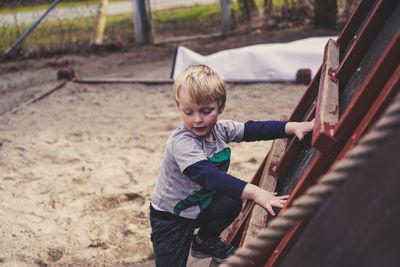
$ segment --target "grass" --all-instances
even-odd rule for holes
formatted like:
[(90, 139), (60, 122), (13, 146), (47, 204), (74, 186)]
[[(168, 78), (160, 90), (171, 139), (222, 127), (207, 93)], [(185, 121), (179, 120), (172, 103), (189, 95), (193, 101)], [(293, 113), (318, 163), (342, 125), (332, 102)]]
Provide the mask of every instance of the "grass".
[[(206, 20), (215, 19), (219, 17), (221, 11), (219, 3), (211, 4), (192, 7), (179, 8), (152, 12), (152, 17), (154, 25), (156, 26), (161, 23), (166, 22), (180, 22), (199, 21)], [(239, 11), (239, 5), (238, 1), (233, 1), (232, 6), (233, 11)], [(283, 2), (282, 0), (274, 0), (273, 5), (276, 7), (282, 6)], [(264, 0), (255, 0), (256, 7), (262, 7), (264, 4)]]
[(210, 4), (208, 5), (204, 5), (192, 7), (188, 7), (180, 8), (166, 10), (152, 11), (152, 17), (154, 26), (157, 26), (159, 24), (167, 22), (181, 22), (200, 21), (212, 19), (217, 18), (220, 14), (220, 8), (219, 4)]
[[(42, 47), (59, 45), (60, 47), (77, 42), (81, 43), (84, 42), (90, 43), (91, 35), (96, 22), (96, 18), (84, 18), (82, 19), (67, 20), (52, 22), (42, 22), (27, 38), (22, 45), (25, 47)], [(216, 4), (200, 5), (192, 7), (188, 7), (156, 11), (152, 11), (152, 21), (154, 28), (167, 24), (175, 23), (182, 24), (187, 24), (193, 22), (202, 22), (214, 20), (218, 20), (220, 15), (220, 6), (217, 2)], [(112, 38), (119, 38), (118, 35), (128, 33), (133, 35), (133, 21), (131, 13), (117, 15), (111, 15), (107, 17), (105, 40)], [(0, 27), (0, 51), (6, 50), (28, 29), (30, 25), (18, 26)], [(41, 9), (46, 9), (50, 5), (39, 5), (35, 6), (27, 6), (14, 9), (6, 9), (0, 10), (0, 13), (11, 13)], [(62, 2), (57, 6), (62, 7), (66, 7), (100, 3), (100, 0), (89, 0), (78, 2)], [(239, 10), (238, 2), (234, 0), (232, 7), (235, 12)], [(283, 4), (283, 0), (274, 0), (274, 6), (279, 6)], [(264, 0), (256, 0), (256, 5), (260, 7), (264, 5)], [(111, 2), (118, 2), (122, 0), (108, 0)]]
[[(67, 40), (70, 42), (87, 39), (89, 29), (93, 28), (93, 20), (85, 19), (81, 19), (79, 20), (75, 20), (59, 22), (48, 22), (41, 24), (24, 40), (23, 45), (31, 48), (36, 47), (50, 46), (56, 44), (62, 44)], [(0, 35), (5, 36), (0, 41), (0, 50), (6, 50), (30, 27), (25, 25), (23, 26), (13, 26), (2, 28), (0, 28)]]
[[(95, 18), (84, 18), (82, 19), (67, 20), (51, 22), (43, 22), (24, 40), (23, 45), (33, 49), (36, 47), (42, 47), (61, 46), (64, 44), (71, 44), (77, 42), (89, 42), (92, 35), (96, 20)], [(118, 33), (129, 32), (133, 33), (133, 23), (131, 14), (124, 14), (122, 15), (116, 15), (108, 16), (106, 24), (106, 34), (116, 30)], [(29, 24), (22, 26), (13, 26), (0, 28), (0, 34), (3, 38), (0, 39), (0, 50), (6, 50), (29, 28)], [(107, 39), (107, 34), (104, 38)]]
[[(90, 42), (91, 35), (96, 22), (96, 18), (85, 18), (81, 19), (67, 20), (52, 22), (43, 22), (24, 40), (23, 45), (33, 48), (33, 46), (40, 47), (77, 42)], [(184, 22), (209, 20), (209, 19), (218, 17), (220, 12), (220, 8), (218, 4), (213, 5), (199, 6), (188, 8), (183, 8), (160, 11), (153, 12), (154, 21), (153, 22), (155, 27), (166, 22)], [(113, 38), (120, 33), (133, 33), (133, 21), (131, 13), (117, 15), (111, 15), (107, 17), (105, 39), (109, 38)], [(0, 39), (0, 50), (7, 50), (31, 25), (21, 25), (19, 26), (0, 27), (0, 34), (3, 38)], [(43, 6), (37, 6), (33, 7), (25, 7), (18, 10), (30, 10), (43, 8)], [(80, 4), (75, 2), (73, 3), (64, 3), (65, 6), (74, 6)], [(100, 1), (86, 1), (80, 3), (95, 3)], [(17, 11), (14, 8), (13, 12)]]

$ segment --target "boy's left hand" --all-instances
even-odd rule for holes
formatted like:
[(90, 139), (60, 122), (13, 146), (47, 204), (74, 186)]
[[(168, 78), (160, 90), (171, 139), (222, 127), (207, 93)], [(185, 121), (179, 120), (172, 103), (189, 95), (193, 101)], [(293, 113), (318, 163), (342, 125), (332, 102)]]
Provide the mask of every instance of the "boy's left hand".
[(275, 213), (272, 207), (274, 207), (283, 208), (286, 203), (288, 198), (289, 198), (289, 195), (279, 196), (277, 196), (277, 193), (270, 192), (250, 183), (248, 183), (245, 187), (242, 193), (242, 198), (245, 199), (251, 199), (258, 204), (268, 211), (271, 215), (275, 216)]
[(259, 188), (260, 189), (255, 198), (254, 201), (260, 205), (267, 210), (270, 214), (274, 216), (276, 215), (272, 207), (283, 208), (287, 201), (289, 197), (289, 195), (279, 196), (278, 197), (276, 192), (273, 193)]

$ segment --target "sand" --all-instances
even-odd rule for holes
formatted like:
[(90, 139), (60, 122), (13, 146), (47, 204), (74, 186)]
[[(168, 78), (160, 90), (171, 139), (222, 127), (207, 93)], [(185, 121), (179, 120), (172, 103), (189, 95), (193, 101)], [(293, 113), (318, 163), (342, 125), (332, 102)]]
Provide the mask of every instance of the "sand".
[[(8, 94), (8, 100), (3, 99), (0, 127), (0, 266), (154, 266), (152, 248), (150, 240), (149, 209), (150, 195), (156, 182), (164, 151), (166, 141), (171, 131), (178, 125), (180, 118), (173, 99), (171, 85), (115, 84), (99, 84), (93, 85), (68, 82), (59, 89), (39, 101), (22, 106), (14, 113), (8, 112), (31, 98), (58, 84), (56, 77), (56, 69), (46, 65), (36, 70), (22, 70), (0, 76), (3, 90), (25, 87), (24, 94)], [(282, 114), (289, 115), (306, 89), (305, 85), (264, 83), (251, 84), (229, 84), (226, 108), (220, 118), (244, 122), (248, 120), (279, 120)], [(246, 181), (250, 181), (268, 151), (271, 141), (231, 144), (232, 160), (229, 173)], [(172, 61), (165, 59), (158, 61), (137, 63), (134, 68), (114, 69), (101, 77), (139, 77), (168, 78)], [(90, 72), (75, 60), (77, 75), (85, 76), (103, 73), (98, 70)], [(189, 266), (200, 266), (191, 258)], [(20, 77), (25, 77), (25, 83), (18, 85)], [(121, 62), (127, 57), (120, 53)]]

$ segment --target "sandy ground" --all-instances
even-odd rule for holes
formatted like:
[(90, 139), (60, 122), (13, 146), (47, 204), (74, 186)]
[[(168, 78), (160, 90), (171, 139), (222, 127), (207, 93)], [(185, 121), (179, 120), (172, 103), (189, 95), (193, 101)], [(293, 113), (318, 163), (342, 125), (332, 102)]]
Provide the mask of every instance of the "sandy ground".
[[(59, 83), (56, 79), (56, 68), (73, 66), (79, 76), (168, 78), (171, 70), (170, 54), (150, 61), (134, 59), (134, 52), (125, 54), (82, 57), (66, 56), (44, 60), (39, 63), (31, 60), (0, 76), (1, 111), (0, 130), (0, 266), (154, 266), (152, 249), (150, 240), (149, 207), (150, 194), (156, 182), (166, 141), (170, 133), (177, 125), (180, 119), (173, 99), (171, 85), (115, 84), (102, 84), (92, 85), (69, 82), (59, 89), (39, 101), (22, 106), (14, 113), (8, 112)], [(232, 119), (237, 121), (256, 120), (279, 120), (282, 114), (290, 115), (305, 89), (305, 85), (261, 83), (257, 84), (228, 84), (227, 106), (220, 119)], [(271, 142), (261, 142), (232, 144), (232, 161), (229, 173), (245, 180), (250, 180), (267, 152)], [(201, 266), (198, 261), (189, 258), (189, 266)], [(171, 53), (170, 48), (163, 53)]]

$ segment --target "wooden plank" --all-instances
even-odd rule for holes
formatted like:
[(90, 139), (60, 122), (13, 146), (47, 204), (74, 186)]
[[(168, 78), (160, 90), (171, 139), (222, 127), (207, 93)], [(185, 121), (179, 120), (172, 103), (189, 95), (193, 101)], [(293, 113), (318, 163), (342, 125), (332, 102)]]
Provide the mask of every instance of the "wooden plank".
[(353, 131), (369, 108), (374, 99), (376, 98), (386, 81), (397, 66), (398, 66), (400, 58), (400, 28), (398, 30), (381, 57), (379, 58), (377, 63), (365, 80), (340, 119), (340, 120), (336, 126), (334, 135), (337, 140), (344, 141), (348, 138), (349, 132)]
[[(294, 163), (295, 163), (299, 155), (303, 149), (305, 144), (306, 144), (306, 141), (300, 142), (298, 138), (294, 137), (293, 137), (290, 142), (277, 168), (276, 172), (277, 172), (279, 177), (285, 177)], [(308, 114), (305, 120), (306, 121), (310, 121), (314, 118), (315, 114), (315, 110), (316, 108), (314, 102), (311, 110)]]
[(319, 151), (327, 155), (337, 141), (333, 136), (335, 127), (338, 121), (339, 113), (339, 84), (338, 80), (335, 76), (339, 63), (339, 46), (333, 39), (329, 39), (328, 43), (326, 44), (324, 56), (324, 62), (322, 67), (320, 83), (319, 84), (319, 90), (316, 107), (315, 123), (313, 132), (312, 145)]
[(56, 91), (64, 86), (64, 85), (68, 82), (64, 80), (64, 81), (48, 83), (43, 86), (44, 88), (39, 93), (35, 95), (30, 99), (24, 102), (18, 106), (9, 111), (4, 113), (5, 114), (1, 114), (1, 116), (8, 114), (14, 114), (26, 106), (39, 101), (43, 99)]
[(370, 10), (375, 1), (373, 0), (362, 0), (364, 1), (360, 1), (357, 7), (347, 22), (345, 26), (340, 34), (337, 39), (337, 43), (340, 45), (341, 49), (345, 49), (345, 51), (341, 51), (345, 54), (347, 50), (346, 47), (350, 45), (357, 35), (357, 30), (360, 26)]
[[(348, 152), (344, 150), (344, 143), (349, 140), (352, 135), (355, 126), (357, 126), (365, 114), (365, 110), (361, 112), (354, 108), (354, 104), (346, 109), (353, 111), (343, 115), (340, 120), (336, 128), (343, 137), (340, 143), (336, 143), (334, 147), (329, 155), (318, 154), (311, 165), (301, 179), (288, 201), (287, 207), (290, 207), (295, 199), (303, 194), (307, 188), (314, 184), (319, 177), (329, 170), (330, 166), (335, 162), (338, 157), (340, 152), (343, 154)], [(366, 89), (371, 83), (376, 82), (373, 86), (379, 85), (378, 89), (383, 87), (387, 84), (390, 89), (392, 83), (394, 87), (385, 92), (392, 97), (397, 92), (398, 80), (398, 63), (400, 58), (398, 48), (400, 44), (400, 34), (396, 34), (383, 55), (379, 58), (376, 68), (365, 82), (366, 85), (359, 90), (361, 95), (368, 93)], [(279, 264), (294, 244), (296, 239), (307, 224), (310, 218), (305, 218), (300, 224), (283, 238), (275, 249), (276, 254), (269, 250), (270, 256), (265, 266), (275, 266)], [(371, 103), (366, 106), (368, 107), (372, 106), (381, 112), (381, 108)], [(390, 99), (377, 99), (383, 103), (387, 103), (391, 101)], [(352, 142), (358, 141), (359, 136), (354, 136)], [(383, 74), (377, 69), (385, 71)], [(349, 144), (346, 149), (351, 149)], [(390, 93), (388, 93), (392, 90), (396, 91)], [(372, 113), (370, 116), (375, 117)], [(377, 111), (372, 110), (373, 113)], [(392, 69), (396, 66), (395, 70)]]
[(342, 83), (347, 83), (350, 77), (356, 70), (364, 55), (374, 41), (388, 17), (389, 17), (397, 3), (394, 1), (388, 1), (380, 0), (376, 7), (366, 22), (356, 39), (353, 43), (348, 52), (344, 57), (338, 69), (336, 76), (340, 81)]
[[(221, 234), (221, 238), (225, 243), (237, 246), (238, 247), (242, 245), (241, 243), (242, 237), (248, 225), (248, 220), (253, 209), (255, 205), (253, 201), (246, 200), (242, 209), (239, 215), (231, 225)], [(270, 189), (272, 192), (275, 188), (276, 180), (270, 181), (264, 177), (270, 172), (276, 170), (276, 165), (280, 158), (276, 155), (270, 156), (272, 152), (277, 150), (277, 148), (273, 149), (277, 145), (274, 145), (276, 141), (280, 140), (283, 144), (282, 151), (286, 146), (287, 138), (285, 139), (278, 139), (274, 141), (271, 147), (259, 168), (254, 176), (251, 181), (252, 184), (258, 185), (263, 188)], [(216, 262), (212, 260), (211, 261), (209, 266), (216, 266)], [(281, 120), (288, 120), (287, 116), (282, 116)]]
[[(394, 35), (384, 51), (377, 61), (377, 63), (365, 80), (353, 101), (347, 108), (336, 127), (335, 132), (338, 130), (342, 137), (340, 140), (344, 143), (350, 138), (355, 128), (363, 117), (368, 109), (371, 105), (371, 100), (377, 97), (377, 93), (385, 84), (391, 74), (397, 66), (400, 58), (398, 48), (396, 52), (394, 47), (400, 47), (398, 30)], [(322, 174), (326, 172), (336, 159), (343, 147), (342, 143), (337, 143), (329, 155), (318, 154), (312, 164), (304, 175), (289, 199), (287, 206), (290, 206), (294, 199), (298, 196), (302, 195), (307, 188), (314, 183)], [(291, 248), (300, 232), (303, 230), (308, 221), (307, 217), (292, 231), (284, 237), (275, 249), (276, 254), (269, 250), (270, 256), (265, 266), (275, 266), (280, 263)], [(360, 103), (357, 98), (364, 99)], [(388, 29), (392, 26), (387, 25)], [(339, 128), (339, 122), (341, 126)]]
[[(398, 66), (389, 79), (380, 94), (372, 105), (369, 111), (362, 120), (340, 153), (336, 158), (330, 157), (332, 159), (324, 158), (322, 154), (315, 160), (314, 166), (333, 160), (333, 162), (330, 167), (331, 170), (335, 163), (342, 159), (362, 136), (381, 116), (386, 109), (396, 98), (399, 99), (400, 83), (400, 66)], [(310, 215), (300, 223), (295, 226), (281, 241), (280, 243), (271, 254), (271, 256), (268, 260), (265, 266), (275, 266), (281, 262), (289, 251), (294, 243), (300, 235), (303, 230), (312, 218)], [(311, 177), (312, 177), (311, 172), (305, 175)], [(297, 192), (301, 191), (299, 187)]]
[[(345, 111), (340, 120), (349, 120), (344, 122), (342, 127), (339, 127), (339, 122), (335, 128), (335, 132), (338, 129), (343, 131), (344, 137), (341, 143), (336, 143), (333, 147), (331, 153), (325, 155), (321, 153), (317, 153), (315, 157), (313, 157), (310, 166), (307, 165), (307, 169), (303, 176), (301, 174), (301, 179), (292, 193), (287, 205), (289, 208), (295, 198), (303, 194), (308, 187), (315, 183), (320, 176), (329, 170), (329, 168), (335, 160), (347, 139), (349, 139), (354, 130), (354, 128), (362, 117), (358, 114), (346, 116)], [(363, 74), (366, 77), (365, 81), (368, 80), (375, 79), (375, 84), (376, 90), (380, 90), (385, 83), (393, 68), (397, 66), (399, 61), (397, 55), (393, 50), (393, 41), (389, 44), (389, 49), (385, 49), (384, 54), (381, 49), (382, 47), (386, 47), (387, 43), (381, 37), (370, 42), (375, 46), (367, 45), (367, 49), (376, 51), (371, 53), (368, 51), (370, 59), (364, 62), (364, 65), (375, 66), (375, 67), (361, 69), (362, 75), (354, 76), (363, 78), (358, 80), (364, 81)], [(355, 32), (353, 35), (349, 33), (354, 30), (348, 30), (345, 37), (345, 35), (341, 36), (337, 39), (345, 46), (347, 42), (352, 47), (346, 55), (353, 53), (352, 57), (357, 58), (359, 55), (359, 50), (365, 49), (360, 41), (363, 38), (369, 39), (370, 38), (368, 29), (366, 34), (364, 28), (374, 26), (367, 26), (381, 23), (382, 19), (382, 15), (379, 15), (379, 12), (388, 11), (387, 9), (380, 7), (381, 11), (366, 12), (367, 9), (365, 4), (361, 3), (358, 8), (359, 9), (362, 5), (364, 17), (357, 22), (350, 26), (354, 29), (359, 28), (357, 24), (362, 25), (360, 31), (364, 31), (365, 36), (361, 38), (359, 34), (351, 44), (350, 36), (354, 36), (358, 33)], [(271, 248), (260, 257), (255, 260), (256, 265), (274, 266), (280, 262), (289, 250), (307, 223), (308, 219), (306, 218), (305, 220), (292, 229), (292, 231), (283, 238), (278, 246), (274, 248)], [(314, 76), (314, 78), (307, 89), (302, 99), (298, 104), (292, 114), (291, 118), (296, 121), (301, 120), (315, 101), (316, 91), (319, 85)], [(363, 2), (368, 1), (369, 6), (375, 10), (377, 6), (381, 5), (386, 7), (396, 1), (388, 4), (378, 0), (372, 3), (370, 0), (364, 0)], [(381, 77), (374, 74), (376, 67), (375, 65), (380, 65), (384, 69)], [(355, 65), (350, 55), (349, 57), (343, 59), (348, 62), (341, 65), (347, 67), (346, 64)], [(367, 82), (363, 82), (356, 86), (359, 93), (357, 94), (363, 94), (364, 87), (359, 85), (363, 85)], [(392, 36), (393, 31), (391, 32), (386, 30), (384, 38), (389, 38), (396, 37), (398, 33)], [(384, 56), (388, 54), (394, 56), (391, 60), (383, 60)], [(362, 103), (368, 108), (371, 102), (371, 101), (363, 101)], [(392, 16), (391, 27), (396, 27), (393, 21), (396, 16)], [(384, 22), (393, 10), (389, 11), (383, 19)], [(358, 62), (365, 59), (365, 52), (361, 54), (361, 58)], [(374, 15), (377, 22), (371, 22), (371, 16)], [(287, 151), (289, 150), (291, 145), (295, 144), (295, 138), (289, 145)], [(349, 106), (347, 101), (343, 106), (347, 109)], [(347, 83), (347, 79), (343, 79), (343, 83), (348, 85)], [(387, 65), (385, 66), (381, 64), (382, 59)], [(380, 34), (380, 27), (376, 33), (371, 34)], [(376, 64), (373, 58), (379, 58)], [(321, 75), (321, 67), (317, 75)], [(374, 6), (375, 2), (378, 2), (378, 5)], [(361, 43), (356, 44), (356, 40)], [(355, 69), (352, 65), (350, 69)], [(347, 87), (345, 89), (354, 90)], [(313, 154), (315, 150), (309, 152)], [(348, 75), (354, 75), (352, 72)], [(377, 96), (377, 94), (370, 94), (372, 95)], [(278, 166), (278, 174), (280, 175), (279, 170)], [(284, 155), (291, 155), (287, 153)], [(398, 43), (395, 44), (399, 47)], [(386, 100), (382, 100), (384, 103)], [(268, 260), (266, 264), (266, 259)]]
[[(261, 180), (260, 185), (261, 188), (271, 192), (275, 192), (276, 185), (278, 177), (276, 170), (279, 163), (285, 151), (286, 146), (287, 142), (287, 138), (282, 139), (277, 139), (273, 141), (270, 152), (270, 156), (267, 161), (264, 170)], [(258, 205), (254, 205), (248, 225), (245, 229), (242, 240), (240, 245), (242, 246), (247, 244), (251, 240), (255, 238), (261, 229), (265, 227), (267, 220), (268, 216), (268, 212), (262, 207)]]
[(400, 135), (398, 131), (397, 134), (380, 147), (375, 156), (358, 172), (345, 185), (337, 189), (333, 195), (320, 207), (300, 236), (293, 249), (278, 265), (282, 267), (301, 266), (322, 266), (326, 267), (341, 266), (398, 266), (400, 261), (399, 247), (396, 245), (400, 237), (400, 229), (397, 222), (400, 218), (400, 197), (399, 190), (400, 186), (398, 156), (400, 148)]
[(97, 77), (92, 78), (90, 77), (88, 78), (78, 78), (73, 80), (74, 82), (79, 83), (95, 84), (104, 83), (133, 83), (154, 84), (173, 84), (174, 81), (171, 79), (153, 79), (133, 78), (123, 78), (105, 77), (95, 78)]
[(395, 9), (393, 14), (389, 17), (373, 43), (366, 53), (364, 55), (362, 60), (358, 66), (356, 71), (352, 75), (348, 82), (344, 84), (340, 79), (339, 96), (339, 117), (342, 116), (353, 99), (359, 92), (364, 82), (372, 72), (373, 68), (378, 64), (378, 61), (392, 40), (396, 33), (399, 27), (400, 23), (400, 5), (395, 8)]
[[(309, 167), (296, 186), (289, 199), (285, 208), (290, 207), (293, 203), (295, 199), (304, 194), (305, 191), (311, 186), (315, 184), (317, 180), (322, 174), (326, 173), (329, 168), (334, 161), (337, 154), (334, 152), (326, 156), (325, 154), (319, 153), (317, 155), (314, 159)], [(302, 230), (306, 224), (306, 219), (294, 229), (284, 236), (277, 246), (269, 251), (271, 257), (269, 257), (266, 266), (273, 266), (283, 258), (290, 249), (299, 234)], [(332, 150), (336, 152), (336, 148)], [(266, 261), (264, 258), (264, 262)]]
[[(239, 247), (239, 241), (241, 237), (242, 232), (240, 230), (246, 222), (249, 215), (254, 205), (253, 201), (246, 200), (240, 213), (231, 225), (226, 229), (225, 229), (221, 235), (221, 238), (225, 243), (234, 245)], [(257, 185), (259, 185), (262, 174), (268, 157), (270, 156), (268, 152), (260, 165), (257, 171), (251, 180), (250, 183)]]
[[(248, 220), (254, 206), (254, 201), (246, 200), (241, 211), (238, 216), (230, 226), (224, 230), (221, 234), (221, 238), (226, 244), (230, 244), (239, 247), (243, 232)], [(264, 171), (267, 160), (269, 156), (270, 152), (268, 152), (259, 167), (257, 171), (251, 180), (250, 183), (257, 185), (259, 185), (262, 175)], [(212, 259), (209, 265), (211, 267), (218, 266), (218, 263)]]
[(396, 69), (391, 76), (389, 80), (384, 87), (368, 111), (360, 122), (357, 127), (340, 153), (337, 157), (335, 162), (336, 162), (342, 159), (348, 151), (352, 148), (362, 135), (366, 133), (370, 128), (381, 116), (386, 109), (399, 93), (400, 89), (400, 65), (398, 65)]

